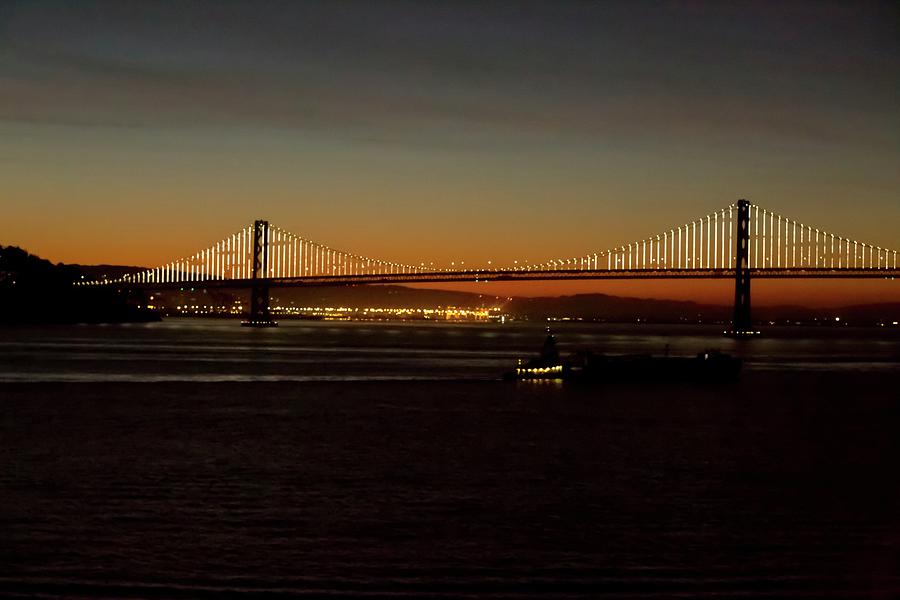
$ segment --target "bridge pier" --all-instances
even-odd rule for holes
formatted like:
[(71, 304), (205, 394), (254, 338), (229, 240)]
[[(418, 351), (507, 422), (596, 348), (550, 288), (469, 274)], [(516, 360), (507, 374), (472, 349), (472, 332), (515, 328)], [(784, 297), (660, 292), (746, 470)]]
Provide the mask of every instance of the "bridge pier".
[(753, 327), (751, 315), (750, 293), (751, 281), (749, 258), (750, 219), (750, 202), (742, 198), (737, 204), (735, 263), (735, 295), (732, 328), (724, 333), (730, 337), (741, 338), (752, 337), (760, 334)]
[(250, 310), (249, 319), (240, 323), (246, 327), (276, 327), (278, 323), (271, 319), (269, 303), (269, 289), (267, 277), (268, 254), (267, 250), (268, 246), (269, 227), (267, 221), (255, 220), (253, 230), (253, 244), (252, 275), (253, 283), (251, 287)]

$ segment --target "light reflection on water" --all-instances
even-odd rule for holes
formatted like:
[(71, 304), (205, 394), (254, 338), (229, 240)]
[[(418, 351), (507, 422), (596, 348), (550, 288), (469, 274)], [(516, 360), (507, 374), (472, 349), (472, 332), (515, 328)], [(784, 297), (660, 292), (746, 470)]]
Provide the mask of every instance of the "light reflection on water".
[[(277, 329), (248, 330), (229, 320), (172, 319), (159, 323), (143, 324), (24, 327), (0, 330), (0, 381), (87, 381), (91, 380), (146, 381), (150, 376), (172, 381), (212, 381), (221, 376), (236, 381), (282, 377), (290, 380), (407, 378), (476, 379), (495, 378), (514, 364), (516, 358), (531, 356), (543, 341), (545, 323), (471, 324), (415, 323), (333, 323), (286, 321)], [(858, 370), (891, 371), (900, 364), (900, 331), (880, 329), (824, 328), (787, 328), (771, 330), (761, 338), (743, 341), (721, 337), (720, 326), (667, 326), (566, 323), (553, 325), (562, 354), (582, 349), (611, 354), (650, 354), (693, 355), (713, 348), (743, 357), (746, 370)]]

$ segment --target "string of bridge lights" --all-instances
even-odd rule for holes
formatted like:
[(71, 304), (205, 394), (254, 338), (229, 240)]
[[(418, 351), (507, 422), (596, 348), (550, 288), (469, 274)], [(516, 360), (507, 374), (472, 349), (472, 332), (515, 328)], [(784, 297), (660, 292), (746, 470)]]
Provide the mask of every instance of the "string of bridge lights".
[[(292, 278), (367, 275), (395, 275), (421, 273), (425, 267), (377, 259), (338, 250), (326, 245), (303, 238), (281, 228), (269, 225), (264, 249), (265, 263), (261, 277), (274, 278)], [(244, 280), (253, 278), (253, 226), (251, 225), (190, 256), (173, 261), (159, 267), (125, 275), (119, 278), (85, 283), (89, 284), (114, 283), (189, 283), (209, 281)]]
[[(276, 226), (268, 225), (264, 241), (261, 273), (253, 273), (254, 225), (245, 227), (190, 256), (178, 259), (157, 267), (111, 279), (78, 282), (80, 286), (122, 283), (196, 283), (212, 281), (245, 280), (260, 277), (275, 279), (341, 278), (360, 276), (408, 276), (449, 273), (576, 271), (581, 272), (612, 271), (701, 271), (735, 269), (736, 203), (697, 219), (635, 242), (578, 257), (550, 259), (539, 263), (513, 261), (513, 266), (495, 267), (487, 260), (487, 268), (464, 268), (465, 262), (437, 268), (432, 263), (415, 265), (377, 259), (337, 249), (302, 237)], [(897, 269), (897, 251), (826, 232), (751, 203), (750, 208), (748, 263), (750, 269)]]
[[(668, 229), (659, 234), (629, 244), (568, 259), (552, 259), (541, 263), (527, 264), (517, 270), (536, 271), (617, 271), (734, 269), (736, 265), (734, 234), (736, 230), (736, 205), (732, 204), (689, 223)], [(897, 252), (825, 231), (751, 204), (749, 262), (750, 269), (897, 269)]]

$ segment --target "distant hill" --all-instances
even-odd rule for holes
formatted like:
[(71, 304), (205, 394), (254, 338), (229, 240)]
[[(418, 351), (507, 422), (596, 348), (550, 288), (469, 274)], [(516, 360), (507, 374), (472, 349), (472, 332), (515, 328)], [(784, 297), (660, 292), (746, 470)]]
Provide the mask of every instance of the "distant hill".
[(579, 294), (569, 296), (527, 298), (523, 297), (514, 298), (505, 306), (509, 312), (529, 317), (533, 319), (562, 318), (624, 322), (699, 322), (722, 321), (730, 318), (730, 307), (707, 305), (686, 301), (660, 300), (612, 296), (604, 294)]
[(72, 264), (71, 266), (84, 276), (86, 280), (93, 280), (105, 278), (112, 279), (116, 279), (128, 274), (145, 271), (146, 267), (132, 266), (108, 265), (88, 265)]
[(60, 263), (55, 265), (51, 262), (29, 253), (23, 249), (11, 246), (0, 246), (0, 289), (27, 288), (39, 288), (51, 286), (68, 285), (79, 276), (80, 272), (77, 268)]
[(320, 286), (304, 288), (272, 288), (270, 292), (273, 301), (288, 304), (293, 302), (295, 306), (333, 306), (389, 308), (397, 307), (426, 308), (438, 307), (485, 308), (504, 306), (509, 298), (465, 292), (414, 288), (396, 285), (360, 286)]
[(88, 277), (92, 276), (81, 267), (73, 265), (54, 264), (17, 247), (0, 246), (0, 323), (53, 322), (69, 323), (78, 322), (107, 322), (142, 321), (158, 319), (157, 315), (142, 308), (127, 295), (110, 288), (75, 287), (71, 284), (83, 276)]
[[(464, 308), (499, 307), (505, 312), (521, 318), (544, 320), (548, 318), (566, 318), (614, 322), (649, 322), (668, 323), (727, 322), (731, 320), (732, 307), (683, 301), (621, 297), (597, 293), (552, 297), (506, 297), (464, 292), (412, 288), (394, 285), (320, 287), (272, 289), (272, 302), (302, 306), (389, 307), (407, 307), (418, 308), (454, 306)], [(753, 309), (754, 318), (760, 322), (791, 323), (828, 323), (839, 317), (841, 323), (862, 324), (892, 323), (900, 317), (900, 303), (884, 303), (878, 304), (850, 306), (837, 309), (820, 309), (798, 306), (760, 306)]]
[(871, 322), (869, 323), (881, 322), (891, 324), (895, 322), (900, 322), (900, 303), (880, 303), (878, 304), (855, 305), (824, 311), (832, 315), (839, 317), (843, 320), (851, 323), (864, 322)]

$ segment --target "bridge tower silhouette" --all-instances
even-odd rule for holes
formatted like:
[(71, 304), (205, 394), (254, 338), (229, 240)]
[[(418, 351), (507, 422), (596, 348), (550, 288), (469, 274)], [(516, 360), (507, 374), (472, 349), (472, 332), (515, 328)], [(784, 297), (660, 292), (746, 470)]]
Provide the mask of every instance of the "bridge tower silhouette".
[(269, 222), (262, 220), (256, 220), (253, 225), (252, 272), (251, 297), (249, 319), (242, 322), (242, 326), (253, 327), (273, 327), (278, 324), (271, 319), (270, 308), (269, 282), (266, 274), (268, 262), (269, 232)]
[(748, 337), (759, 333), (753, 330), (751, 314), (750, 293), (751, 279), (749, 259), (750, 233), (750, 201), (742, 199), (737, 202), (737, 212), (735, 226), (735, 294), (733, 311), (732, 329), (725, 333), (732, 337)]

